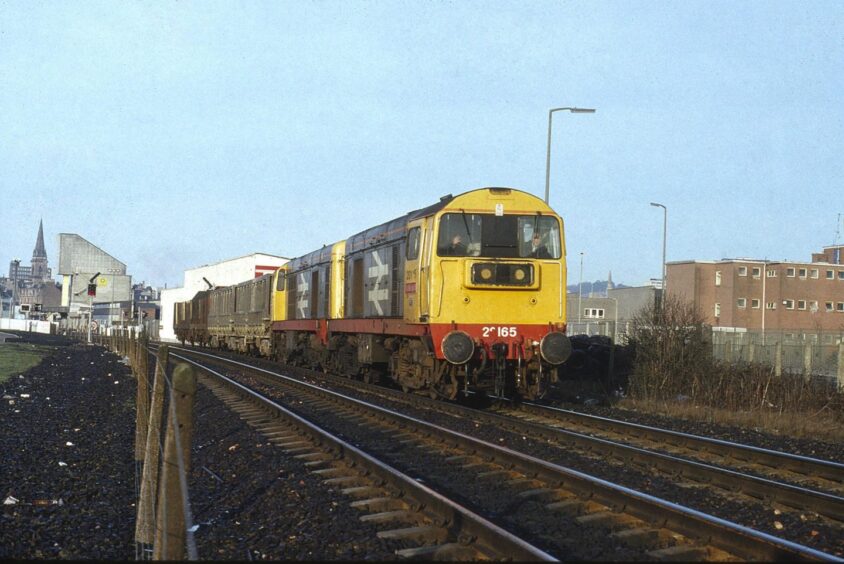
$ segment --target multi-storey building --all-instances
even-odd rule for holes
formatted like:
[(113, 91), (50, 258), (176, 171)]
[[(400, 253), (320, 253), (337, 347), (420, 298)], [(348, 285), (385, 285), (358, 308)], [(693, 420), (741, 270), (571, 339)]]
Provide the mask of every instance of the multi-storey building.
[(844, 331), (844, 246), (832, 246), (812, 255), (812, 262), (773, 261), (752, 259), (726, 259), (718, 261), (680, 261), (667, 263), (667, 294), (693, 303), (698, 313), (713, 327), (740, 328), (751, 330), (791, 330), (821, 332)]

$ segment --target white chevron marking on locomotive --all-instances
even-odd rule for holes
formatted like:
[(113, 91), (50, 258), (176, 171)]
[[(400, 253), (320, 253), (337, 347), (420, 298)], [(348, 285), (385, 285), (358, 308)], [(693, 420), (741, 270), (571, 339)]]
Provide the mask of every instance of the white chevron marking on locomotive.
[(372, 251), (372, 258), (376, 265), (369, 266), (368, 273), (370, 279), (374, 278), (376, 279), (372, 289), (368, 293), (368, 301), (372, 302), (379, 315), (384, 315), (383, 309), (380, 302), (389, 298), (389, 291), (385, 288), (377, 288), (381, 285), (382, 279), (389, 273), (389, 266), (381, 262), (380, 256), (377, 251)]
[(298, 292), (297, 309), (299, 314), (298, 318), (300, 319), (305, 318), (305, 310), (308, 306), (308, 302), (306, 294), (309, 289), (309, 285), (305, 276), (305, 273), (299, 273), (298, 277), (297, 292)]

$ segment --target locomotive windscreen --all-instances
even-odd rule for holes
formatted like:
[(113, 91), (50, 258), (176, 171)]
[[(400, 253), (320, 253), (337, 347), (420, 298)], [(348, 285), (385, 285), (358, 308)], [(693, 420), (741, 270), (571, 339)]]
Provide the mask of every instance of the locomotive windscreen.
[[(562, 253), (559, 224), (555, 217), (536, 215), (508, 215), (498, 216), (490, 214), (449, 213), (443, 215), (440, 221), (437, 249), (440, 256), (462, 256), (494, 258), (523, 258), (535, 256), (535, 245), (541, 244), (546, 252), (541, 257), (559, 259)], [(456, 246), (455, 241), (461, 242)]]

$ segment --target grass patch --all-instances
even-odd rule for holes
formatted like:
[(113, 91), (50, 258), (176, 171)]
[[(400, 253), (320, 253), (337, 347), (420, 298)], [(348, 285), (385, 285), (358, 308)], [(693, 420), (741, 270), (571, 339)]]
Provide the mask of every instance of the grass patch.
[(690, 404), (686, 402), (676, 402), (661, 400), (641, 400), (626, 398), (616, 403), (616, 407), (638, 412), (654, 414), (694, 421), (743, 427), (782, 436), (844, 443), (844, 430), (841, 426), (840, 418), (828, 410), (822, 409), (818, 412), (807, 413), (803, 412), (797, 413), (782, 412), (778, 410), (761, 408), (747, 411), (738, 411)]
[(53, 352), (54, 347), (21, 343), (5, 343), (0, 346), (0, 384), (12, 377), (21, 374), (40, 363), (44, 357)]

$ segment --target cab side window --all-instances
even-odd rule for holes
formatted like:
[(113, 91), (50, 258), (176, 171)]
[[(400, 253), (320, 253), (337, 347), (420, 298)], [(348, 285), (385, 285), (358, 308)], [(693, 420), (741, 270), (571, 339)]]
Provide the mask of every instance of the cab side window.
[(413, 227), (408, 233), (406, 244), (406, 260), (414, 260), (418, 259), (419, 254), (421, 229), (418, 227)]

